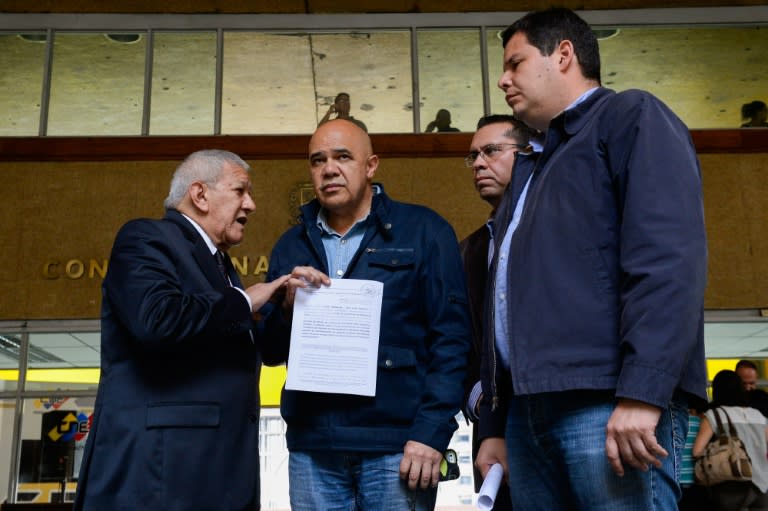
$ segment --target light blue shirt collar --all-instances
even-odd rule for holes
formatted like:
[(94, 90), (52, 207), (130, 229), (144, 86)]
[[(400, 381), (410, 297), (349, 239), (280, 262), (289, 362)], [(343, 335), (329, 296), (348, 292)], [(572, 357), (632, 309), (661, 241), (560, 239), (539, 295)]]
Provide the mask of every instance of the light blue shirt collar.
[(599, 87), (594, 87), (586, 91), (567, 107), (566, 106), (565, 111), (572, 109), (588, 99), (595, 91), (599, 89)]

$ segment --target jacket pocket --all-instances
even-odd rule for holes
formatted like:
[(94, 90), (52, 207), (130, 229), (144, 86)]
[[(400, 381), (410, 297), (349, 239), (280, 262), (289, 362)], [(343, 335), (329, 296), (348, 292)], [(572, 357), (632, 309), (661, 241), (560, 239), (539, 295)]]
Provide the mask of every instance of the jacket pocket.
[(403, 347), (380, 345), (378, 357), (378, 374), (376, 403), (375, 410), (369, 411), (367, 420), (372, 423), (384, 425), (389, 424), (407, 425), (412, 423), (420, 405), (424, 387), (423, 382), (423, 368), (419, 366), (415, 352), (410, 349)]
[(411, 248), (367, 248), (366, 253), (368, 257), (368, 264), (371, 266), (378, 266), (392, 270), (403, 269), (415, 265), (415, 250)]
[(155, 403), (147, 405), (146, 429), (161, 428), (183, 427), (198, 428), (214, 428), (220, 426), (220, 406), (216, 403), (196, 402), (198, 403)]
[(413, 350), (405, 348), (392, 346), (380, 346), (378, 356), (378, 366), (380, 369), (387, 370), (402, 369), (416, 366), (417, 364), (416, 356)]
[[(364, 261), (360, 262), (365, 264), (365, 275), (356, 275), (355, 278), (363, 278), (384, 283), (384, 293), (383, 298), (386, 302), (390, 300), (403, 301), (411, 301), (418, 287), (416, 281), (416, 251), (412, 248), (366, 248)], [(388, 314), (392, 309), (384, 305), (382, 311), (382, 315)]]

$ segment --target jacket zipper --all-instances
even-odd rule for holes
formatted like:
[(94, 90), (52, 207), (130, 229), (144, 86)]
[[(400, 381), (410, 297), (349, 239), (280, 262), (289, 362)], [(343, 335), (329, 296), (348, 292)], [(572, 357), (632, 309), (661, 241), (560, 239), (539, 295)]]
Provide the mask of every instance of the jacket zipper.
[[(491, 297), (493, 304), (491, 308), (491, 312), (490, 333), (489, 338), (491, 341), (490, 352), (491, 358), (491, 389), (492, 393), (491, 410), (493, 412), (498, 408), (499, 400), (497, 388), (497, 361), (495, 347), (495, 295), (496, 295), (495, 288), (496, 278), (494, 277), (491, 289)], [(498, 270), (498, 263), (497, 265), (497, 272)]]
[[(495, 287), (498, 270), (498, 264), (497, 262), (491, 289), (491, 300), (492, 300), (490, 329), (492, 333), (488, 336), (491, 340), (490, 352), (491, 356), (491, 388), (492, 394), (491, 407), (491, 411), (495, 411), (498, 407), (499, 401), (497, 386), (497, 365), (495, 327), (495, 314), (496, 310), (495, 301), (496, 294)], [(542, 160), (538, 157), (531, 172), (530, 183), (532, 184), (534, 178), (539, 169)], [(520, 160), (516, 159), (513, 165), (513, 173), (518, 165)], [(510, 346), (510, 367), (512, 363), (512, 352)], [(499, 254), (494, 255), (498, 262)], [(501, 249), (501, 242), (498, 249)], [(509, 225), (505, 226), (508, 230)], [(521, 199), (518, 196), (518, 201)], [(514, 383), (510, 382), (511, 386)]]

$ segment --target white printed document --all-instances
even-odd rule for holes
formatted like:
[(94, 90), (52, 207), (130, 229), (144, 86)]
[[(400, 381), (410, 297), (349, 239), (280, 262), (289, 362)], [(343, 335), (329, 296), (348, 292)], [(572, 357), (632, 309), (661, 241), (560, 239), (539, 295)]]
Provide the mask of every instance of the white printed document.
[(477, 504), (478, 508), (483, 511), (488, 511), (492, 509), (503, 477), (503, 468), (501, 464), (497, 463), (490, 468), (480, 489)]
[(377, 362), (383, 290), (383, 282), (349, 279), (332, 279), (330, 286), (310, 287), (297, 289), (293, 312), (291, 339), (285, 388), (290, 390), (374, 396), (376, 391)]

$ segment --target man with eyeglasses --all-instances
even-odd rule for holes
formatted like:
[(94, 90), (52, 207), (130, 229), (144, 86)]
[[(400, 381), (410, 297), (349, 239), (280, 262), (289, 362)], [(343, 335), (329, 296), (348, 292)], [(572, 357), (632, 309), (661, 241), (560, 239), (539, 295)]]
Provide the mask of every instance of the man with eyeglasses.
[(707, 254), (700, 169), (688, 129), (666, 105), (647, 92), (636, 90), (617, 92), (601, 87), (599, 46), (591, 27), (570, 9), (556, 8), (526, 14), (503, 32), (503, 72), (498, 83), (517, 118), (546, 135), (543, 150), (518, 196), (515, 182), (525, 175), (516, 164), (511, 189), (496, 213), (495, 245), (485, 309), (480, 416), (481, 444), (476, 461), (484, 475), (494, 462), (508, 463), (508, 480), (514, 511), (643, 511), (676, 509), (681, 492), (677, 479), (687, 425), (687, 405), (706, 399), (706, 369), (704, 361), (703, 310)]
[[(477, 130), (472, 140), (470, 150), (465, 159), (466, 166), (472, 169), (473, 183), (481, 198), (490, 204), (493, 209), (488, 222), (459, 243), (467, 281), (472, 327), (473, 346), (470, 355), (467, 378), (465, 384), (465, 416), (473, 422), (473, 463), (480, 444), (479, 428), (477, 423), (479, 411), (477, 407), (481, 396), (480, 367), (482, 348), (482, 318), (488, 269), (493, 253), (493, 215), (500, 203), (512, 176), (512, 168), (519, 151), (531, 152), (529, 143), (536, 134), (512, 115), (487, 115), (478, 120)], [(494, 510), (508, 510), (511, 506), (508, 488), (503, 484), (494, 502)], [(482, 480), (479, 470), (474, 471), (475, 491), (479, 491)]]

